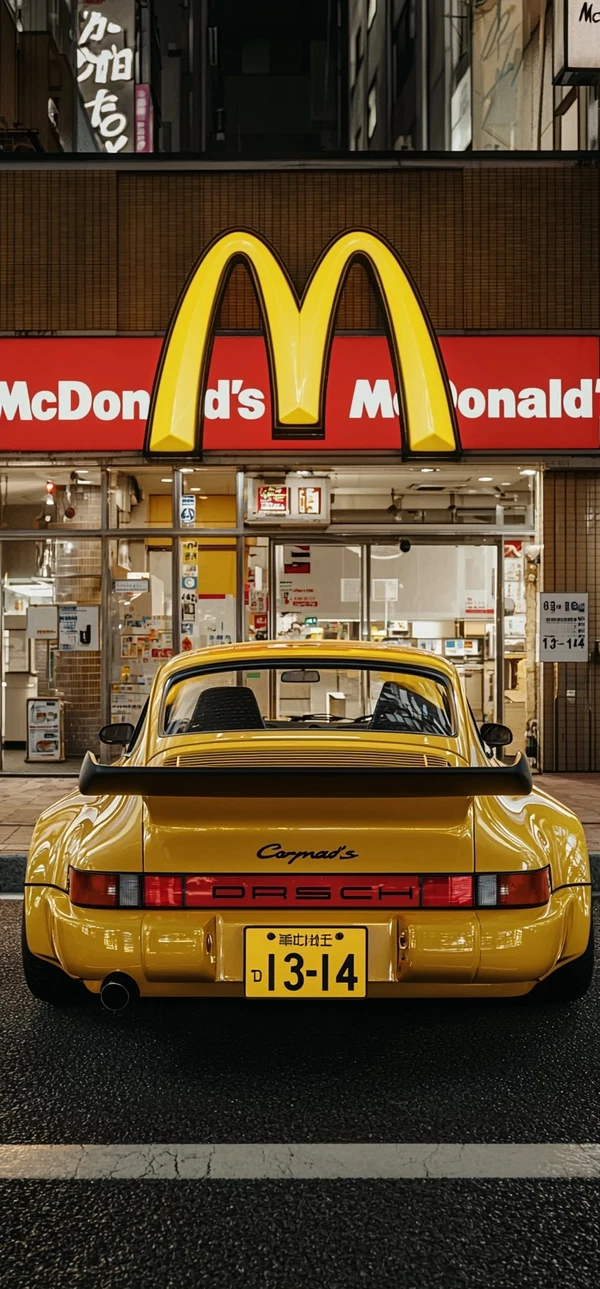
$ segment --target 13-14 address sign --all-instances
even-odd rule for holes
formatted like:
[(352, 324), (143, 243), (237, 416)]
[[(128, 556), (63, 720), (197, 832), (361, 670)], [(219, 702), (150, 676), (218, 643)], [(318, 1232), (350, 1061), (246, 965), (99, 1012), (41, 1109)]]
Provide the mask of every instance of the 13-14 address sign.
[(538, 659), (542, 662), (588, 662), (588, 593), (553, 593), (541, 592), (538, 597), (538, 618), (539, 628)]

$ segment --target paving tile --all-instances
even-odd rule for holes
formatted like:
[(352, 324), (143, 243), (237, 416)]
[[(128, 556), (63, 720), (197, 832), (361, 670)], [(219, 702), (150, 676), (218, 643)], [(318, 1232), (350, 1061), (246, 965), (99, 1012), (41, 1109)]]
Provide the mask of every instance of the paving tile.
[(600, 853), (600, 825), (584, 826), (587, 845), (589, 852)]
[(7, 842), (3, 843), (3, 849), (13, 849), (17, 851), (23, 846), (28, 847), (30, 842), (33, 830), (33, 825), (17, 827), (13, 832)]

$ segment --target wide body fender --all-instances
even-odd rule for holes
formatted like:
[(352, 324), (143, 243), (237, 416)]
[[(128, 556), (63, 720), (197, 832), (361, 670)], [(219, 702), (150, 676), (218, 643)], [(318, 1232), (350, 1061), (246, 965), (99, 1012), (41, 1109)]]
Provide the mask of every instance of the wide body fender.
[(142, 865), (142, 826), (143, 804), (141, 799), (100, 796), (88, 801), (75, 793), (56, 803), (41, 815), (34, 829), (28, 857), (25, 882), (29, 885), (47, 884), (66, 891), (69, 865), (101, 871), (140, 872)]

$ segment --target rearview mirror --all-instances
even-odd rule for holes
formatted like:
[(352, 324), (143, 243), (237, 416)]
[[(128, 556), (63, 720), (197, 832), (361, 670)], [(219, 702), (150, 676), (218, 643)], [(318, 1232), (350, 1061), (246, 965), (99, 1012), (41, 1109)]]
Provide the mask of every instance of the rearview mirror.
[(493, 749), (508, 745), (512, 742), (513, 734), (509, 727), (498, 723), (484, 723), (480, 729), (480, 734), (481, 738), (486, 745)]
[(281, 682), (293, 684), (317, 684), (320, 680), (320, 674), (317, 669), (294, 668), (281, 672)]
[(106, 745), (120, 745), (127, 746), (133, 737), (135, 727), (129, 723), (116, 723), (105, 725), (99, 732), (99, 738), (100, 742)]

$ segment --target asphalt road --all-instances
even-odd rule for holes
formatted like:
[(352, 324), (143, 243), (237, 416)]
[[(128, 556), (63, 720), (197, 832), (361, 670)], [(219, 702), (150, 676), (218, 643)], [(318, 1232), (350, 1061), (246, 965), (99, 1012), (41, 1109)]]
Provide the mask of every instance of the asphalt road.
[[(231, 1142), (600, 1142), (600, 1033), (598, 1015), (600, 979), (583, 1002), (565, 1010), (502, 1004), (268, 1004), (171, 1002), (145, 1003), (115, 1019), (95, 1006), (56, 1012), (30, 998), (21, 979), (18, 948), (21, 904), (0, 902), (0, 1143)], [(86, 1182), (0, 1182), (0, 1286), (5, 1289), (61, 1289), (68, 1286), (168, 1289), (190, 1286), (336, 1287), (505, 1286), (596, 1286), (600, 1281), (600, 1181), (216, 1181), (211, 1183), (113, 1180)]]

